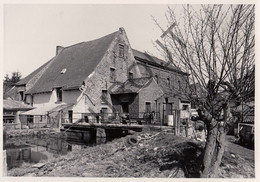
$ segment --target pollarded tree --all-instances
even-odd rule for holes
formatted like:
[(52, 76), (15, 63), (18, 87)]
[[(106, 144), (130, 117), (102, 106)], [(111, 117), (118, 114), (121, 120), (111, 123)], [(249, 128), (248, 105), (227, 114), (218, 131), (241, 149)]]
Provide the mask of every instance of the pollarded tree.
[(235, 102), (240, 101), (247, 97), (254, 92), (254, 74), (249, 74), (254, 72), (255, 56), (255, 5), (210, 5), (192, 6), (182, 6), (182, 16), (177, 16), (174, 10), (169, 7), (166, 16), (168, 22), (170, 26), (167, 31), (163, 31), (159, 23), (155, 21), (163, 32), (162, 36), (164, 43), (157, 42), (164, 51), (163, 52), (171, 62), (184, 71), (190, 73), (190, 85), (196, 85), (203, 89), (206, 93), (205, 98), (201, 100), (203, 104), (198, 108), (199, 117), (207, 125), (207, 138), (201, 170), (201, 177), (212, 177), (216, 176), (225, 148), (225, 137), (228, 130), (228, 126), (232, 120), (230, 112), (230, 102)]

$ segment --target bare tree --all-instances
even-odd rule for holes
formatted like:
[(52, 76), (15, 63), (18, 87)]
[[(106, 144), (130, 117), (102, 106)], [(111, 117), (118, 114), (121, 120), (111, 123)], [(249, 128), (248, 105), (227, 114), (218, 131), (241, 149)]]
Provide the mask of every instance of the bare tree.
[(193, 6), (187, 5), (182, 7), (183, 11), (181, 18), (177, 15), (174, 10), (169, 7), (166, 16), (168, 22), (171, 27), (171, 31), (166, 34), (161, 27), (159, 23), (155, 20), (156, 24), (160, 27), (163, 32), (164, 44), (163, 54), (174, 64), (181, 69), (190, 73), (190, 85), (197, 86), (203, 89), (206, 93), (205, 98), (201, 100), (203, 104), (198, 108), (199, 117), (207, 125), (207, 138), (201, 170), (201, 177), (213, 177), (217, 175), (225, 147), (225, 137), (228, 130), (228, 126), (232, 120), (230, 112), (230, 102), (240, 102), (247, 98), (254, 93), (255, 36), (255, 5), (209, 5)]

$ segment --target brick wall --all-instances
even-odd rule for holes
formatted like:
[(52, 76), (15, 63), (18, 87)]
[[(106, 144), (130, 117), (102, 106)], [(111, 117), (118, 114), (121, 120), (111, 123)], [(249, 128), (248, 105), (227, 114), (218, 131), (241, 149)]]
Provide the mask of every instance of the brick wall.
[[(141, 77), (140, 72), (133, 55), (131, 47), (126, 35), (125, 31), (121, 28), (121, 33), (119, 33), (112, 42), (110, 46), (99, 64), (98, 65), (95, 70), (85, 81), (86, 85), (86, 89), (85, 91), (91, 99), (93, 101), (91, 102), (87, 99), (85, 103), (87, 110), (90, 110), (94, 112), (100, 112), (101, 107), (105, 107), (109, 110), (106, 112), (110, 113), (113, 112), (111, 105), (112, 105), (112, 102), (110, 94), (111, 89), (117, 82), (121, 83), (125, 82), (128, 78), (128, 72), (131, 71), (134, 78)], [(107, 98), (108, 104), (103, 102), (101, 98), (102, 94), (102, 90), (108, 90)], [(115, 69), (116, 80), (111, 82), (110, 75), (110, 68)], [(119, 49), (123, 44), (124, 50), (124, 56), (119, 56)]]
[(131, 118), (136, 118), (138, 117), (139, 109), (139, 95), (137, 94), (133, 96), (129, 105), (129, 113), (133, 113), (131, 114), (130, 115)]
[(158, 85), (153, 78), (150, 83), (145, 87), (142, 88), (139, 93), (139, 112), (144, 113), (145, 111), (145, 104), (146, 102), (150, 102), (151, 104), (151, 111), (155, 111), (156, 112), (158, 108), (157, 109), (156, 102), (157, 104), (157, 99), (161, 98), (163, 96), (163, 92), (162, 91)]
[[(138, 65), (141, 73), (143, 77), (147, 77), (152, 76), (155, 78), (156, 82), (158, 77), (158, 85), (161, 87), (165, 94), (164, 98), (168, 97), (168, 101), (170, 102), (174, 102), (176, 107), (177, 108), (178, 108), (179, 100), (178, 102), (179, 97), (175, 95), (181, 94), (185, 94), (186, 91), (187, 93), (187, 81), (188, 77), (179, 73), (160, 68), (146, 64), (139, 62), (138, 61)], [(164, 100), (163, 98), (161, 102)]]

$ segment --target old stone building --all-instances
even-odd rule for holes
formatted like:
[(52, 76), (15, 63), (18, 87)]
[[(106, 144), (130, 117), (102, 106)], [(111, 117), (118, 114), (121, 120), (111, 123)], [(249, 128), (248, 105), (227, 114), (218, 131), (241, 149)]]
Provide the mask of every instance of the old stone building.
[(113, 120), (118, 117), (121, 113), (128, 113), (130, 118), (143, 118), (144, 113), (156, 113), (157, 117), (165, 123), (167, 122), (167, 116), (173, 114), (175, 109), (184, 110), (190, 107), (190, 103), (186, 96), (185, 89), (188, 82), (188, 75), (176, 68), (171, 64), (145, 53), (132, 49), (124, 29), (120, 28), (118, 31), (95, 40), (84, 42), (67, 47), (57, 46), (56, 56), (23, 79), (17, 83), (13, 97), (23, 101), (37, 109), (22, 113), (25, 115), (48, 115), (55, 114), (59, 116), (63, 115), (64, 122), (75, 122), (83, 119), (87, 122), (92, 121), (99, 122), (101, 112), (103, 119)]

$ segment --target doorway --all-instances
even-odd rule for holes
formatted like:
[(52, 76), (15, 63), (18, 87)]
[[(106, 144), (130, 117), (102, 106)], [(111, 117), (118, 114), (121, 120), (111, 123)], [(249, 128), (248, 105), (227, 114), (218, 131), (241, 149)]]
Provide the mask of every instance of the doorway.
[(121, 104), (122, 108), (122, 112), (125, 113), (129, 113), (129, 102), (124, 102), (122, 103)]
[(102, 122), (106, 122), (108, 119), (108, 109), (103, 107), (102, 106), (101, 111)]
[(165, 102), (163, 104), (163, 124), (166, 125), (168, 124), (168, 115), (172, 115), (173, 113), (173, 103), (170, 103), (168, 100), (168, 98), (165, 98)]

